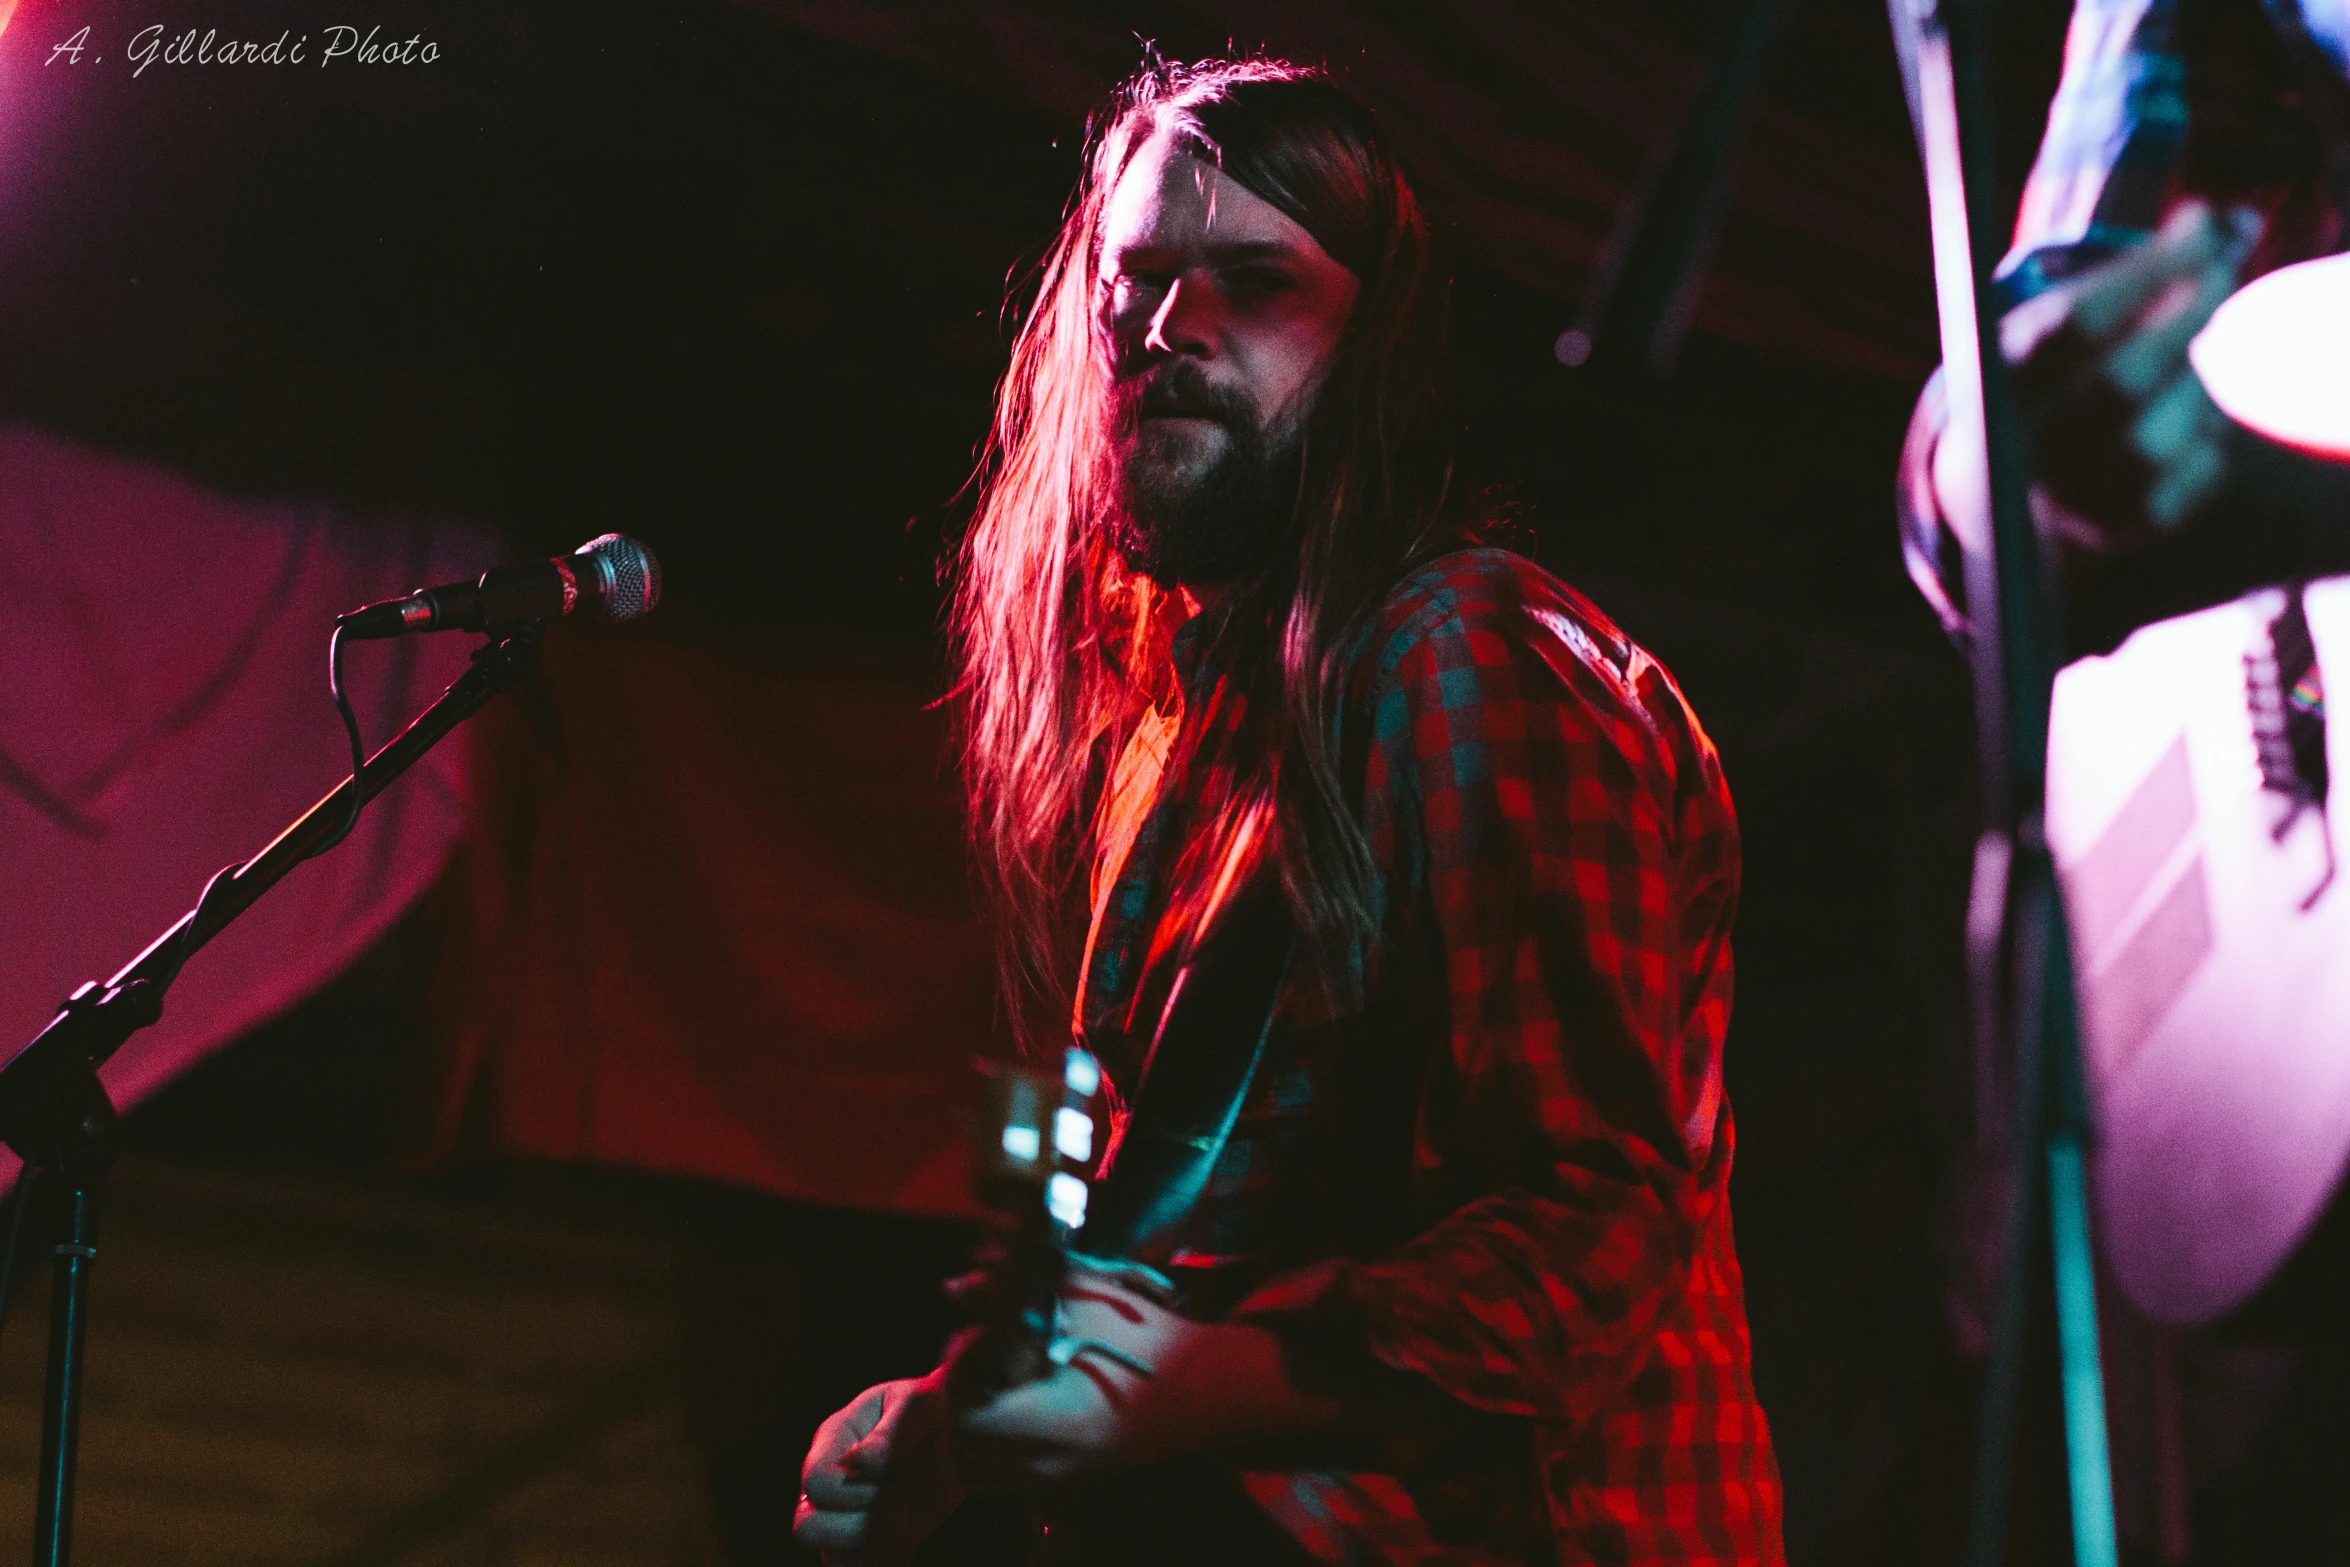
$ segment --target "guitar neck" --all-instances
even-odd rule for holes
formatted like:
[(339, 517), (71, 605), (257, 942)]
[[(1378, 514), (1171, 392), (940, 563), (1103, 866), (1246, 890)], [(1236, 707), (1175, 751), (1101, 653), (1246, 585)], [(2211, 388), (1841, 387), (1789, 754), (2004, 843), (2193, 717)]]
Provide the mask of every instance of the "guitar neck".
[(968, 1297), (979, 1307), (979, 1333), (958, 1356), (949, 1391), (970, 1402), (1051, 1374), (1058, 1302), (1072, 1237), (1083, 1225), (1091, 1192), (1086, 1178), (1096, 1150), (1096, 1110), (1101, 1082), (1100, 1067), (1086, 1051), (1071, 1045), (1058, 1075), (1006, 1064), (990, 1070), (988, 1115), (984, 1119), (977, 1194), (996, 1217), (995, 1232)]

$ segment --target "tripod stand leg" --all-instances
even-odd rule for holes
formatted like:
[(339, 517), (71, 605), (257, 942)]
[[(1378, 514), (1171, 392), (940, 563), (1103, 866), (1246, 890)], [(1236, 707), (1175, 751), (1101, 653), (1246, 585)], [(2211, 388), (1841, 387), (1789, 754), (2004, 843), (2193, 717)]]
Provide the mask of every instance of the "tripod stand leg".
[(55, 1201), (54, 1257), (49, 1346), (35, 1533), (34, 1567), (64, 1567), (69, 1560), (73, 1493), (89, 1282), (96, 1255), (96, 1192), (94, 1183), (59, 1172), (50, 1175)]

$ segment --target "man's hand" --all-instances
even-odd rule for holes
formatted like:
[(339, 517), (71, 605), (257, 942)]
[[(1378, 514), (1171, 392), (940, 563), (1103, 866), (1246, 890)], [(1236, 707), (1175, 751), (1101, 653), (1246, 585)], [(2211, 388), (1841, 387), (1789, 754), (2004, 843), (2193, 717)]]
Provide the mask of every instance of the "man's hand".
[(1200, 1453), (1278, 1450), (1320, 1453), (1357, 1435), (1358, 1418), (1331, 1393), (1297, 1387), (1276, 1336), (1259, 1326), (1189, 1320), (1112, 1269), (1078, 1267), (1064, 1286), (1062, 1324), (1074, 1352), (1048, 1377), (1010, 1388), (957, 1411), (947, 1395), (953, 1361), (923, 1379), (888, 1383), (869, 1390), (820, 1428), (805, 1465), (794, 1537), (841, 1567), (897, 1567), (975, 1489), (1046, 1495), (1114, 1474)]
[(2226, 424), (2187, 361), (2188, 344), (2231, 292), (2261, 227), (2258, 215), (2243, 209), (2220, 214), (2202, 203), (2182, 205), (2150, 240), (2016, 307), (2003, 319), (2001, 333), (2038, 479), (2033, 499), (2041, 526), (2095, 552), (2123, 548), (2180, 525), (2218, 492), (2227, 473), (2222, 440)]
[(794, 1535), (800, 1544), (840, 1567), (903, 1567), (917, 1546), (959, 1506), (965, 1493), (953, 1467), (943, 1375), (885, 1383), (868, 1390), (821, 1425), (802, 1469), (803, 1492), (795, 1514)]
[(1061, 1327), (1074, 1347), (1067, 1363), (1041, 1379), (1004, 1390), (958, 1414), (953, 1425), (956, 1463), (975, 1486), (1032, 1494), (1050, 1492), (1173, 1455), (1188, 1434), (1170, 1428), (1170, 1417), (1183, 1402), (1178, 1384), (1215, 1330), (1190, 1320), (1109, 1273), (1078, 1267), (1063, 1287)]
[[(957, 1413), (948, 1399), (949, 1366), (920, 1379), (885, 1383), (868, 1390), (820, 1427), (802, 1470), (803, 1494), (795, 1515), (794, 1538), (839, 1567), (900, 1567), (975, 1487), (1042, 1494), (1170, 1454), (1169, 1444), (1189, 1434), (1141, 1417), (1144, 1394), (1179, 1348), (1217, 1331), (1192, 1322), (1106, 1273), (1080, 1269), (1065, 1290), (1063, 1325), (1083, 1346), (1049, 1377), (1005, 1391)], [(1149, 1405), (1165, 1414), (1166, 1399)]]
[(1074, 1347), (1067, 1364), (1046, 1378), (1002, 1392), (955, 1417), (954, 1447), (957, 1469), (972, 1485), (1043, 1494), (1112, 1474), (1201, 1454), (1282, 1454), (1301, 1463), (1351, 1449), (1392, 1378), (1424, 1392), (1418, 1382), (1365, 1361), (1355, 1408), (1331, 1390), (1300, 1387), (1279, 1338), (1266, 1328), (1245, 1323), (1205, 1323), (1188, 1319), (1114, 1268), (1080, 1266), (1064, 1285), (1062, 1327)]

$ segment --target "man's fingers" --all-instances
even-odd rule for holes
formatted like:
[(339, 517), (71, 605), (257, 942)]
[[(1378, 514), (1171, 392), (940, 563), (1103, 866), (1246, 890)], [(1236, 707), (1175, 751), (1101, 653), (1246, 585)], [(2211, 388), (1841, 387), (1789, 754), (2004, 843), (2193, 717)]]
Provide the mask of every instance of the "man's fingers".
[(2148, 495), (2147, 518), (2159, 528), (2174, 528), (2189, 519), (2219, 488), (2226, 469), (2217, 442), (2198, 445), (2190, 449), (2184, 459), (2167, 471)]
[(889, 1464), (903, 1410), (915, 1382), (876, 1385), (824, 1423), (812, 1444), (801, 1474), (805, 1503), (821, 1514), (861, 1515), (875, 1506)]
[(2210, 438), (2213, 429), (2207, 412), (2213, 407), (2199, 379), (2191, 369), (2182, 369), (2160, 392), (2145, 403), (2142, 411), (2131, 425), (2130, 436), (2133, 447), (2158, 470), (2180, 460), (2197, 441)]
[(923, 1441), (943, 1426), (944, 1408), (941, 1386), (928, 1379), (887, 1384), (880, 1390), (884, 1395), (879, 1416), (863, 1439), (843, 1455), (844, 1466), (855, 1474), (878, 1476), (888, 1467), (893, 1455), (909, 1445)]
[(1070, 1482), (1077, 1475), (1063, 1445), (1027, 1439), (988, 1439), (973, 1441), (962, 1460), (970, 1471), (971, 1483), (979, 1489), (1030, 1495), (1048, 1493)]
[(1080, 1277), (1063, 1286), (1061, 1298), (1065, 1311), (1083, 1327), (1095, 1326), (1097, 1320), (1140, 1326), (1151, 1320), (1153, 1314), (1164, 1314), (1164, 1309), (1112, 1283)]
[(2149, 404), (2131, 428), (2132, 443), (2150, 464), (2154, 476), (2147, 493), (2146, 516), (2158, 528), (2172, 528), (2184, 522), (2219, 488), (2227, 465), (2223, 443), (2225, 421), (2192, 369), (2185, 369)]
[[(820, 1433), (802, 1477), (805, 1495), (823, 1510), (864, 1510), (872, 1507), (904, 1441), (905, 1424), (916, 1384), (908, 1382), (880, 1386), (834, 1417)], [(825, 1431), (837, 1438), (855, 1430), (860, 1424), (868, 1427), (847, 1447), (827, 1441)]]
[(802, 1475), (804, 1481), (820, 1469), (835, 1466), (843, 1455), (866, 1439), (882, 1418), (890, 1383), (869, 1389), (825, 1421), (818, 1429), (803, 1464)]
[(1066, 1478), (1069, 1467), (1068, 1451), (1074, 1414), (1060, 1381), (1076, 1374), (1064, 1369), (1045, 1382), (1008, 1390), (957, 1416), (956, 1467), (969, 1483), (982, 1488), (1028, 1492), (1051, 1488)]
[(2150, 239), (2087, 272), (2066, 290), (2070, 295), (2069, 317), (2074, 328), (2092, 340), (2103, 340), (2124, 331), (2137, 320), (2149, 302), (2173, 282), (2201, 275), (2235, 248), (2239, 228), (2202, 202), (2184, 202)]
[(930, 1377), (880, 1384), (831, 1418), (819, 1431), (803, 1471), (803, 1490), (794, 1515), (794, 1537), (838, 1567), (895, 1567), (910, 1560), (912, 1548), (958, 1505), (962, 1495), (947, 1451), (942, 1379), (935, 1372)]
[(794, 1514), (793, 1537), (803, 1548), (829, 1555), (850, 1555), (864, 1546), (870, 1528), (870, 1515), (862, 1510), (832, 1510), (815, 1506), (813, 1496), (803, 1496)]
[(2188, 346), (2219, 306), (2235, 290), (2242, 257), (2232, 251), (2214, 260), (2190, 285), (2185, 278), (2175, 281), (2169, 294), (2151, 304), (2144, 325), (2110, 353), (2106, 371), (2115, 384), (2131, 396), (2142, 397), (2179, 374), (2186, 365)]
[(810, 1471), (803, 1479), (804, 1495), (821, 1511), (862, 1511), (871, 1508), (878, 1491), (877, 1478), (851, 1471), (844, 1464), (834, 1463)]
[(2032, 379), (2061, 382), (2133, 329), (2150, 305), (2170, 289), (2195, 280), (2226, 253), (2222, 228), (2207, 206), (2190, 201), (2154, 237), (2009, 309), (2000, 321), (2002, 355)]
[(810, 1500), (803, 1497), (794, 1514), (793, 1539), (805, 1549), (818, 1553), (830, 1567), (902, 1567), (911, 1560), (912, 1546), (902, 1535), (870, 1512), (836, 1512), (812, 1506)]
[[(2218, 214), (2202, 203), (2184, 203), (2155, 237), (2009, 310), (2001, 323), (2002, 348), (2027, 396), (2050, 396), (2087, 376), (2106, 376), (2134, 394), (2163, 381), (2193, 335), (2234, 288), (2243, 263), (2263, 229), (2259, 214), (2244, 208)], [(2107, 356), (2120, 356), (2118, 371)]]

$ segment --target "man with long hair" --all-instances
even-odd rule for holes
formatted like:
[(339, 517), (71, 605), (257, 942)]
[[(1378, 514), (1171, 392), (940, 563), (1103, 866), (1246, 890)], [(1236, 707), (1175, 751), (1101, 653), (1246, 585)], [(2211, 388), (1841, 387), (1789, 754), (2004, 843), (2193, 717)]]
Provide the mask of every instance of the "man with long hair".
[[(1580, 597), (1519, 555), (1477, 545), (1476, 513), (1455, 488), (1443, 365), (1449, 292), (1412, 190), (1368, 113), (1320, 73), (1259, 59), (1147, 68), (1097, 115), (1084, 175), (1013, 351), (955, 605), (971, 826), (1022, 1042), (1056, 1058), (1074, 1022), (1113, 1088), (1107, 1191), (1154, 1166), (1136, 1150), (1140, 1108), (1212, 1082), (1202, 1178), (1139, 1195), (1157, 1220), (1125, 1254), (1167, 1280), (1087, 1267), (1063, 1298), (1066, 1367), (980, 1401), (950, 1397), (954, 1368), (869, 1390), (821, 1431), (804, 1469), (799, 1538), (837, 1562), (898, 1561), (972, 1489), (1120, 1496), (1092, 1513), (1096, 1562), (1778, 1562), (1778, 1478), (1756, 1398), (1726, 1191), (1734, 1137), (1720, 1077), (1739, 864), (1735, 823), (1715, 755), (1666, 672)], [(1235, 1016), (1222, 1040), (1172, 1027), (1182, 1002), (1249, 968), (1274, 976), (1262, 1015)]]

